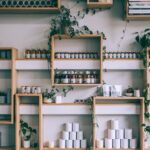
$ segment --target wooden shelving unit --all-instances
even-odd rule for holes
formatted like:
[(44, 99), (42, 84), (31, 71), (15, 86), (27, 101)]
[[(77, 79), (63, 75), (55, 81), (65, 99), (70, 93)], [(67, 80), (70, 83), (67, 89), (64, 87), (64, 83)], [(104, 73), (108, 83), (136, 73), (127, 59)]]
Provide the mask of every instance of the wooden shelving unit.
[[(52, 86), (70, 86), (68, 85), (75, 86), (86, 86), (84, 87), (93, 86), (97, 86), (102, 83), (102, 79), (103, 65), (102, 60), (103, 62), (102, 49), (102, 36), (100, 35), (92, 35), (86, 34), (88, 35), (79, 35), (72, 38), (70, 36), (66, 35), (56, 35), (52, 37), (51, 44), (52, 48), (51, 55), (51, 80)], [(55, 58), (55, 56), (56, 48), (55, 50), (56, 44), (56, 40), (67, 40), (68, 38), (68, 40), (72, 39), (70, 40), (83, 39), (89, 39), (96, 40), (94, 39), (98, 40), (99, 49), (98, 51), (99, 55), (100, 55), (98, 60), (99, 62), (99, 71), (98, 69), (99, 75), (99, 83), (93, 84), (83, 84), (85, 83), (81, 84), (56, 84), (55, 81), (55, 68), (56, 70), (55, 63), (58, 61), (62, 61), (62, 62), (66, 60), (68, 63), (73, 59), (59, 59)], [(82, 62), (83, 60), (83, 63), (86, 59), (87, 60), (86, 58), (85, 60), (83, 59), (74, 59), (72, 60), (76, 61), (74, 60)], [(96, 60), (98, 59), (88, 59), (91, 62)], [(93, 68), (93, 70), (98, 70), (94, 68)], [(72, 69), (70, 70), (74, 70), (76, 69)], [(81, 70), (85, 70), (87, 69), (83, 69)], [(62, 70), (64, 69), (59, 69)], [(89, 70), (88, 68), (87, 70)]]
[[(0, 124), (13, 124), (14, 122), (14, 96), (16, 92), (16, 72), (15, 65), (16, 67), (15, 63), (16, 65), (17, 50), (15, 48), (5, 47), (0, 47), (0, 52), (2, 51), (6, 52), (8, 51), (11, 56), (10, 57), (12, 58), (6, 59), (5, 60), (10, 60), (11, 62), (11, 67), (10, 71), (11, 70), (10, 74), (12, 75), (10, 75), (11, 79), (10, 77), (11, 83), (11, 88), (10, 86), (11, 91), (11, 95), (10, 100), (11, 98), (10, 102), (11, 101), (9, 105), (10, 105), (10, 110), (11, 108), (10, 113), (11, 111), (10, 115), (10, 119), (9, 120), (7, 119), (8, 120), (3, 119), (5, 120), (0, 120)], [(4, 59), (1, 59), (0, 57), (0, 63), (1, 61), (2, 60)]]
[(35, 13), (44, 14), (55, 13), (59, 12), (60, 4), (60, 0), (57, 0), (57, 6), (55, 7), (51, 6), (53, 7), (0, 7), (0, 11), (1, 15), (3, 13), (15, 13), (13, 14), (22, 13), (33, 13), (31, 14)]
[(97, 0), (87, 0), (87, 6), (90, 8), (105, 8), (112, 7), (113, 3), (113, 0), (102, 0), (102, 2)]
[(140, 21), (138, 20), (145, 21), (149, 21), (150, 19), (150, 15), (143, 15), (141, 14), (142, 15), (138, 14), (137, 15), (135, 14), (133, 15), (128, 13), (129, 11), (128, 7), (129, 9), (129, 1), (127, 0), (125, 0), (125, 19), (129, 21)]
[(37, 103), (36, 105), (38, 105), (38, 117), (39, 123), (38, 121), (39, 129), (38, 138), (39, 138), (38, 140), (39, 144), (38, 142), (39, 147), (37, 148), (29, 148), (29, 150), (42, 150), (42, 144), (41, 146), (42, 136), (41, 132), (42, 128), (42, 112), (41, 114), (42, 110), (41, 106), (42, 104), (42, 95), (40, 94), (16, 94), (15, 99), (16, 97), (16, 108), (15, 106), (16, 110), (16, 150), (24, 150), (26, 149), (21, 147), (21, 142), (20, 127), (20, 118), (21, 120), (20, 112), (21, 98), (24, 97), (36, 97), (38, 102)]
[[(140, 107), (139, 122), (140, 122), (139, 126), (140, 132), (139, 130), (140, 138), (140, 148), (138, 149), (143, 150), (144, 150), (144, 130), (141, 125), (144, 123), (145, 117), (144, 119), (145, 106), (144, 101), (144, 97), (103, 97), (97, 96), (99, 97), (94, 97), (93, 100), (93, 150), (105, 150), (108, 148), (101, 149), (97, 149), (96, 146), (96, 133), (97, 123), (96, 116), (97, 114), (96, 109), (97, 111), (96, 106), (99, 105), (108, 105), (113, 107), (115, 104), (120, 105), (120, 107), (124, 105), (131, 105), (129, 104), (139, 105)], [(111, 149), (115, 150), (114, 148)], [(103, 115), (105, 114), (100, 114)], [(112, 115), (111, 113), (110, 115)], [(130, 150), (129, 148), (128, 150)]]

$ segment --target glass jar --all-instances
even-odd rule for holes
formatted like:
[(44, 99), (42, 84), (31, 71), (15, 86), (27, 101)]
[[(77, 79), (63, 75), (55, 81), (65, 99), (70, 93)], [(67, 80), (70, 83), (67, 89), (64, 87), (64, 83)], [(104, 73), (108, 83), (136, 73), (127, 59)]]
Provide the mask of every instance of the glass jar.
[(132, 52), (129, 52), (128, 55), (130, 56), (128, 56), (131, 60), (133, 57)]
[(113, 52), (112, 54), (112, 58), (116, 58), (116, 52)]
[(30, 50), (26, 50), (25, 53), (25, 57), (26, 59), (30, 59), (31, 57), (31, 55)]
[(62, 80), (61, 80), (63, 84), (68, 84), (69, 82), (69, 76), (67, 75), (63, 75), (63, 76)]
[(125, 56), (126, 59), (129, 58), (129, 53), (127, 52), (126, 51)]
[(71, 75), (70, 83), (73, 84), (77, 83), (76, 82), (76, 76), (75, 75)]
[(83, 83), (83, 79), (82, 75), (78, 75), (77, 77), (78, 81), (78, 84), (82, 84)]
[(34, 59), (36, 58), (36, 51), (35, 50), (31, 50), (31, 58)]
[(133, 59), (136, 59), (137, 57), (135, 52), (133, 52)]
[(36, 58), (39, 59), (41, 58), (41, 52), (42, 51), (38, 50), (36, 52)]
[(124, 59), (125, 57), (124, 52), (121, 52), (121, 58)]
[(42, 59), (46, 59), (47, 53), (48, 52), (44, 49), (43, 51), (42, 49), (41, 57)]
[(89, 74), (86, 74), (84, 78), (84, 83), (86, 84), (90, 84), (91, 83), (91, 79)]
[(117, 52), (117, 57), (116, 55), (117, 58), (121, 58), (121, 53), (119, 52)]

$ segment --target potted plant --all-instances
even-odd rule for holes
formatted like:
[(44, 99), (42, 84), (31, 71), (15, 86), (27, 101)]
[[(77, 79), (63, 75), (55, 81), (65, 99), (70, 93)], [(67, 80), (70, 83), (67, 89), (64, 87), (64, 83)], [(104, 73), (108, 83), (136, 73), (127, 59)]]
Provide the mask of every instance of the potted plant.
[(36, 129), (34, 129), (30, 126), (27, 124), (29, 123), (27, 123), (22, 120), (20, 120), (21, 133), (23, 142), (23, 147), (26, 148), (30, 148), (31, 146), (31, 141), (32, 135), (37, 133)]
[(133, 88), (129, 87), (126, 91), (125, 96), (130, 96), (128, 97), (133, 96), (134, 92)]
[(43, 95), (44, 101), (44, 103), (54, 103), (52, 102), (60, 103), (62, 99), (62, 95), (64, 97), (66, 97), (68, 93), (74, 89), (72, 86), (67, 86), (69, 87), (65, 87), (61, 90), (58, 89), (54, 87), (50, 90), (50, 93), (47, 88), (46, 91)]

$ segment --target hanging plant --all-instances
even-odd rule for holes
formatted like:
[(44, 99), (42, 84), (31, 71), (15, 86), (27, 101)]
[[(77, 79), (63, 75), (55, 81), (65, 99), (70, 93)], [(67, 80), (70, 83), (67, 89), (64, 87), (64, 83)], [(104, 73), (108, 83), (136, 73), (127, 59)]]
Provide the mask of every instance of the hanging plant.
[[(66, 34), (70, 36), (71, 38), (77, 35), (84, 34), (93, 34), (93, 31), (89, 29), (90, 28), (86, 25), (84, 25), (80, 27), (79, 24), (78, 19), (77, 17), (81, 18), (82, 20), (85, 16), (85, 15), (89, 13), (89, 10), (86, 9), (86, 12), (84, 9), (84, 14), (82, 14), (79, 10), (76, 17), (75, 15), (74, 17), (71, 13), (70, 9), (66, 8), (65, 6), (61, 6), (60, 9), (60, 14), (56, 16), (57, 17), (51, 19), (51, 24), (49, 36), (51, 42), (51, 37), (57, 34), (59, 35)], [(102, 32), (97, 31), (96, 34), (100, 35), (100, 33), (103, 37), (103, 39), (106, 39), (105, 34)], [(94, 15), (96, 12), (97, 11), (94, 11)], [(50, 46), (51, 48), (51, 45)]]

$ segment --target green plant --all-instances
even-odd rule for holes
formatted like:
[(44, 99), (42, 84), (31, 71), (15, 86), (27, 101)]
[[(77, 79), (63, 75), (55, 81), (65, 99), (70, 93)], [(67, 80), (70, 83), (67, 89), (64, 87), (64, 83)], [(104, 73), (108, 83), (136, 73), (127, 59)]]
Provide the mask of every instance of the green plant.
[[(71, 37), (72, 37), (79, 34), (93, 34), (93, 33), (89, 28), (87, 25), (84, 25), (80, 27), (79, 25), (78, 18), (76, 17), (79, 17), (82, 19), (84, 18), (85, 14), (88, 14), (89, 13), (89, 9), (86, 9), (84, 15), (83, 13), (82, 17), (79, 16), (81, 15), (81, 13), (79, 10), (77, 16), (75, 16), (74, 17), (71, 13), (70, 9), (65, 7), (65, 6), (62, 5), (60, 8), (60, 14), (55, 17), (51, 19), (51, 24), (49, 36), (51, 42), (51, 37), (57, 34), (59, 35), (66, 34), (70, 36)], [(102, 32), (97, 31), (97, 34), (101, 34), (102, 35), (104, 39), (106, 39), (105, 36), (106, 35)], [(92, 12), (94, 13), (97, 11)], [(61, 37), (60, 38), (61, 40)], [(50, 46), (51, 48), (51, 45)]]
[(47, 97), (53, 100), (55, 100), (56, 95), (59, 94), (64, 96), (65, 97), (66, 97), (68, 93), (74, 89), (72, 86), (66, 86), (68, 87), (64, 87), (64, 88), (60, 90), (54, 87), (49, 91), (51, 92), (48, 92), (48, 89), (44, 95), (44, 97)]
[(145, 48), (150, 47), (150, 28), (149, 28), (145, 29), (146, 30), (139, 32), (137, 32), (133, 33), (137, 36), (135, 38), (138, 43), (143, 47), (141, 48)]
[(20, 120), (21, 134), (22, 132), (24, 140), (29, 141), (31, 139), (32, 135), (37, 133), (37, 130), (32, 128), (32, 127), (27, 124), (29, 123), (27, 123), (22, 120)]

